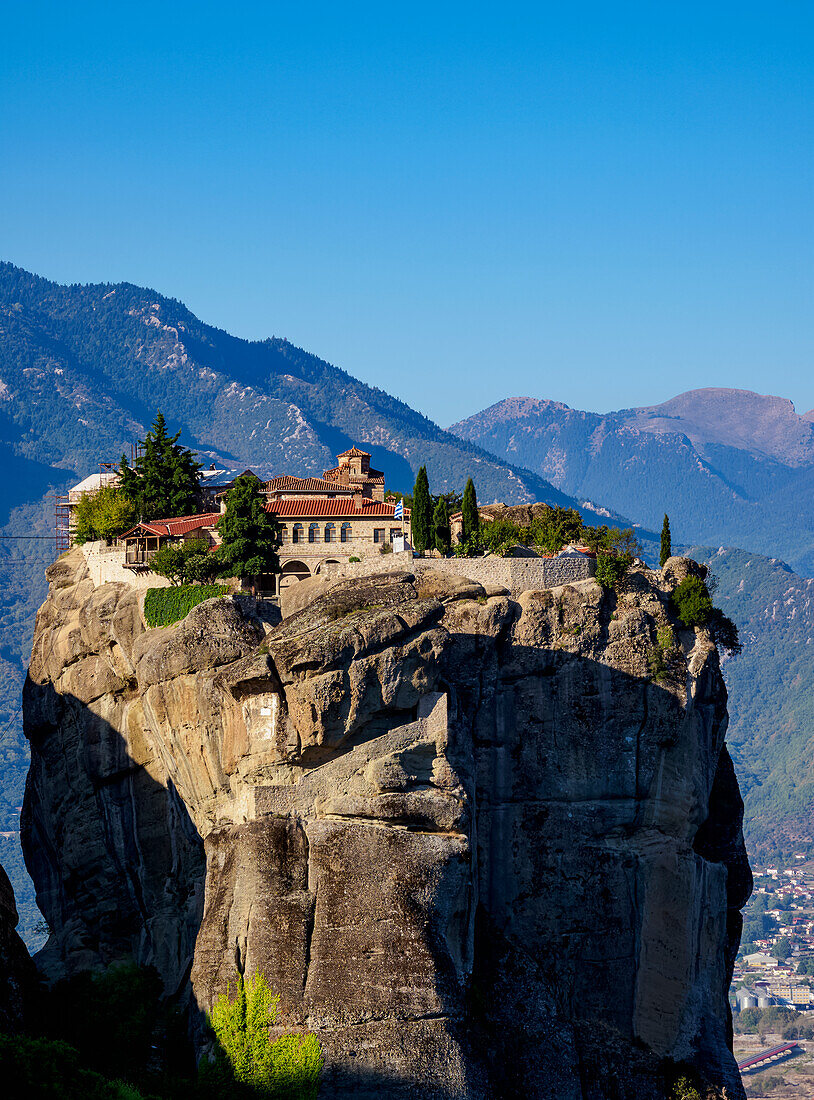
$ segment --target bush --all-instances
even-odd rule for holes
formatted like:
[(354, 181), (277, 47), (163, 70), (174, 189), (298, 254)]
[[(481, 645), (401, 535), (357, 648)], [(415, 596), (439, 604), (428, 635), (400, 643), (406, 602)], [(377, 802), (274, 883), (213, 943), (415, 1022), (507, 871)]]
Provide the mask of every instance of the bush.
[(678, 617), (685, 626), (689, 628), (708, 624), (713, 614), (713, 605), (705, 584), (699, 577), (689, 576), (683, 579), (671, 595), (671, 602)]
[(595, 578), (602, 588), (608, 590), (616, 590), (627, 572), (627, 564), (624, 558), (618, 557), (611, 554), (599, 552), (597, 559), (597, 566)]
[(152, 588), (147, 590), (144, 602), (144, 614), (148, 627), (168, 626), (185, 618), (193, 607), (207, 599), (228, 595), (228, 587), (223, 585), (184, 585), (167, 588)]
[(83, 1066), (78, 1052), (66, 1042), (0, 1034), (0, 1063), (3, 1095), (12, 1100), (55, 1100), (141, 1100), (141, 1092), (119, 1080), (109, 1080)]
[(211, 1094), (225, 1099), (237, 1096), (266, 1097), (278, 1100), (316, 1100), (324, 1061), (320, 1045), (315, 1035), (283, 1035), (272, 1043), (268, 1029), (275, 1024), (279, 997), (274, 995), (259, 971), (247, 981), (238, 974), (234, 999), (230, 1000), (229, 992), (219, 998), (206, 1018), (218, 1044), (214, 1061), (201, 1063), (201, 1081)]
[(350, 564), (351, 563), (357, 563), (361, 561), (361, 558), (357, 556), (350, 556), (348, 560)]

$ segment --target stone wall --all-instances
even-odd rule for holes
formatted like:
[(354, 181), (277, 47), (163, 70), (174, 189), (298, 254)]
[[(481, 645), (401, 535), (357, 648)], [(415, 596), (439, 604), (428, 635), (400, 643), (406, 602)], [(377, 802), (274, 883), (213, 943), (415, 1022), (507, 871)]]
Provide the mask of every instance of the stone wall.
[(122, 546), (110, 546), (102, 540), (82, 544), (81, 550), (87, 564), (90, 575), (95, 585), (99, 586), (106, 583), (124, 583), (139, 590), (169, 586), (169, 581), (149, 571), (139, 572), (124, 567), (124, 550)]
[(595, 574), (596, 562), (594, 558), (580, 557), (538, 558), (515, 558), (492, 556), (480, 558), (414, 558), (410, 552), (378, 556), (361, 562), (322, 567), (325, 576), (338, 578), (356, 578), (383, 572), (407, 571), (419, 576), (428, 570), (439, 571), (468, 578), (483, 584), (501, 585), (515, 597), (524, 591), (547, 589), (589, 578)]

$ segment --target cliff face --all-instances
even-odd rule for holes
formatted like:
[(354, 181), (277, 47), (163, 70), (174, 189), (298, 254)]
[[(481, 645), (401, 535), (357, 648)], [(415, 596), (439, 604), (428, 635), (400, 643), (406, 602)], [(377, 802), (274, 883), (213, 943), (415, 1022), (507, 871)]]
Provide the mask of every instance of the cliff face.
[(22, 1029), (27, 1017), (32, 1017), (36, 1011), (39, 980), (36, 969), (23, 942), (16, 931), (18, 916), (13, 889), (5, 871), (0, 865), (0, 1032), (10, 1033)]
[[(129, 955), (158, 967), (169, 992), (192, 990), (193, 1005), (207, 1009), (238, 967), (262, 971), (280, 996), (283, 1025), (317, 1031), (328, 1056), (323, 1097), (539, 1098), (663, 1097), (674, 1062), (688, 1062), (732, 1097), (743, 1096), (728, 1044), (728, 981), (751, 881), (740, 830), (742, 805), (725, 745), (726, 698), (716, 652), (705, 632), (679, 632), (668, 611), (667, 592), (693, 565), (673, 558), (664, 574), (633, 573), (623, 596), (605, 596), (593, 581), (510, 599), (459, 577), (401, 573), (341, 582), (277, 627), (234, 600), (209, 601), (174, 628), (146, 630), (135, 591), (120, 585), (92, 586), (80, 553), (72, 550), (49, 569), (51, 592), (39, 615), (24, 707), (32, 755), (23, 822), (26, 855), (52, 935), (37, 961), (52, 977)], [(671, 624), (679, 642), (656, 677), (654, 655)]]

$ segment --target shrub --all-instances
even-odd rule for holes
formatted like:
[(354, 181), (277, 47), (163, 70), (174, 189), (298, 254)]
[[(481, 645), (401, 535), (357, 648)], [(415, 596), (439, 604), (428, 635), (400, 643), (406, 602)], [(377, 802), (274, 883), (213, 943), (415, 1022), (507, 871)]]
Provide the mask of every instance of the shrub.
[(144, 614), (148, 627), (167, 626), (184, 619), (193, 607), (207, 599), (228, 595), (228, 587), (224, 585), (184, 585), (167, 588), (152, 588), (147, 590), (144, 602)]
[(351, 563), (357, 563), (361, 561), (360, 557), (356, 556), (350, 556), (348, 560), (350, 564)]
[(685, 626), (689, 628), (706, 625), (711, 619), (713, 612), (713, 605), (705, 584), (699, 577), (689, 576), (683, 579), (671, 595), (671, 602), (678, 617)]
[(10, 1098), (24, 1097), (28, 1100), (52, 1100), (57, 1097), (61, 1100), (141, 1100), (141, 1092), (119, 1080), (109, 1080), (83, 1066), (78, 1052), (66, 1042), (0, 1034), (0, 1065), (2, 1069), (2, 1094)]
[(206, 1019), (219, 1045), (213, 1062), (203, 1062), (200, 1073), (202, 1081), (216, 1096), (235, 1097), (235, 1083), (245, 1095), (283, 1100), (315, 1100), (324, 1061), (320, 1045), (315, 1035), (283, 1035), (272, 1043), (268, 1029), (275, 1024), (279, 1001), (258, 971), (247, 981), (238, 974), (234, 999), (227, 993), (219, 997)]
[(697, 577), (690, 576), (681, 581), (671, 596), (671, 602), (680, 620), (686, 627), (708, 626), (713, 639), (718, 646), (734, 654), (740, 653), (742, 649), (736, 624), (719, 609), (714, 607), (708, 590), (703, 580)]
[(627, 571), (627, 565), (624, 559), (607, 553), (600, 552), (597, 558), (596, 581), (606, 590), (616, 590)]
[(393, 548), (391, 543), (386, 542), (381, 545), (380, 550), (380, 554), (384, 555), (389, 554), (393, 552)]

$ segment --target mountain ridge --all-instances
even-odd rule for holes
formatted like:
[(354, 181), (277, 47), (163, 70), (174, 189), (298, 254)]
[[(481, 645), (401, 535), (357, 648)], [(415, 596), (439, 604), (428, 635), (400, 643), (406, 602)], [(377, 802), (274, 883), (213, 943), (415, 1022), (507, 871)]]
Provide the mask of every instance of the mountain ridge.
[(656, 527), (667, 512), (677, 541), (729, 543), (769, 556), (781, 556), (803, 573), (814, 573), (814, 414), (798, 415), (789, 399), (739, 390), (712, 387), (682, 393), (662, 404), (601, 413), (573, 409), (561, 403), (530, 397), (509, 398), (451, 426), (450, 431), (551, 480), (558, 488), (575, 496), (596, 499), (650, 527)]

